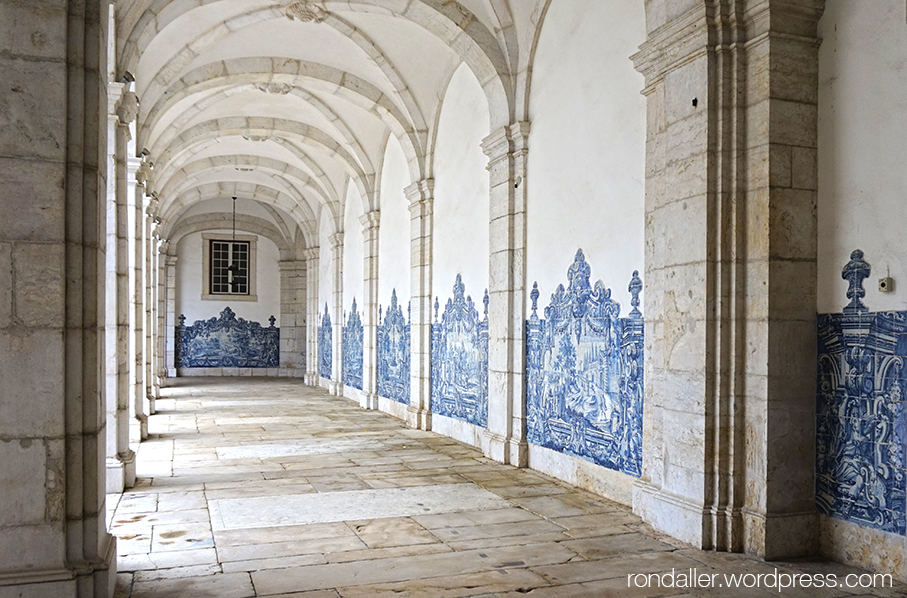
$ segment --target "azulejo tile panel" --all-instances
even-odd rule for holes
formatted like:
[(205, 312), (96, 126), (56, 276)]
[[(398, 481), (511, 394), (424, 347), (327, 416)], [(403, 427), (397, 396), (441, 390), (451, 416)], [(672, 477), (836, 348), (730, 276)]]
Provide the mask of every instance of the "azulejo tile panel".
[(318, 329), (319, 341), (319, 376), (330, 380), (332, 376), (333, 357), (332, 352), (333, 333), (331, 320), (327, 303), (321, 318), (321, 322)]
[(379, 323), (377, 329), (378, 354), (377, 369), (378, 395), (408, 405), (410, 401), (410, 326), (398, 303), (395, 289), (392, 293), (391, 303), (385, 314), (379, 306)]
[(175, 329), (175, 360), (177, 368), (222, 368), (226, 367), (247, 368), (279, 368), (279, 328), (275, 327), (276, 319), (273, 315), (269, 318), (270, 326), (265, 328), (257, 322), (237, 318), (230, 307), (226, 307), (219, 316), (206, 320), (200, 320), (189, 326), (185, 325), (185, 315), (180, 315), (178, 325)]
[(534, 285), (532, 293), (532, 314), (527, 323), (527, 430), (530, 443), (583, 458), (605, 467), (637, 477), (641, 475), (642, 446), (644, 320), (638, 306), (642, 284), (637, 272), (633, 273), (629, 288), (633, 308), (628, 317), (620, 318), (620, 305), (611, 298), (611, 292), (599, 280), (593, 289), (590, 283), (591, 269), (580, 249), (568, 271), (568, 287), (558, 286), (542, 318), (537, 316), (538, 286)]
[(352, 303), (352, 307), (343, 330), (343, 384), (362, 391), (363, 385), (363, 327), (355, 298)]
[(861, 302), (864, 295), (863, 281), (872, 271), (860, 250), (855, 250), (841, 276), (850, 283), (846, 297), (852, 301), (839, 313), (818, 315), (817, 439), (816, 498), (818, 510), (824, 514), (881, 530), (905, 535), (905, 493), (907, 489), (905, 463), (907, 446), (905, 396), (907, 382), (907, 311), (872, 312)]
[(484, 318), (480, 317), (471, 297), (465, 295), (465, 286), (459, 273), (453, 288), (453, 297), (448, 300), (440, 320), (438, 313), (440, 305), (436, 297), (434, 322), (432, 326), (431, 389), (431, 413), (461, 420), (482, 427), (487, 427), (488, 405), (488, 291), (484, 296)]

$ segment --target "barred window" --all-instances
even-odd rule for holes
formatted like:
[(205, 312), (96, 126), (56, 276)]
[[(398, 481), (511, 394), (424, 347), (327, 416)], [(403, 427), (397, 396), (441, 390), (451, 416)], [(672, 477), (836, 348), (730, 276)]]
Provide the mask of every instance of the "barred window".
[(210, 294), (238, 294), (245, 295), (249, 294), (248, 277), (249, 253), (249, 243), (245, 241), (228, 241), (210, 240), (211, 267), (210, 272)]
[(203, 245), (204, 279), (202, 300), (218, 300), (228, 296), (235, 300), (250, 301), (257, 301), (255, 280), (256, 270), (256, 243), (257, 237), (248, 235), (236, 235), (236, 239), (226, 238), (220, 233), (203, 234)]

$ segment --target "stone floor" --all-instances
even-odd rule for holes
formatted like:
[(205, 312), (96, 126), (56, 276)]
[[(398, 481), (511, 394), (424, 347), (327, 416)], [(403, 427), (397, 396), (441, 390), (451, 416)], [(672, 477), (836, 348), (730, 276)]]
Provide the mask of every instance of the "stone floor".
[[(644, 587), (628, 587), (628, 575), (695, 571), (724, 586), (724, 575), (755, 574), (741, 581), (755, 583), (755, 575), (773, 573), (837, 575), (839, 580), (858, 570), (816, 560), (767, 564), (744, 556), (698, 551), (654, 532), (623, 506), (532, 471), (500, 465), (483, 458), (479, 451), (438, 435), (412, 430), (387, 415), (360, 410), (356, 404), (290, 380), (184, 379), (168, 390), (149, 422), (150, 438), (138, 450), (138, 486), (123, 495), (108, 496), (109, 521), (119, 547), (117, 598), (243, 598), (257, 596), (309, 598), (402, 597), (450, 598), (454, 597), (747, 596), (907, 596), (904, 585), (893, 588), (753, 589), (654, 587), (655, 577), (636, 577)], [(761, 585), (772, 585), (772, 578), (763, 577)]]

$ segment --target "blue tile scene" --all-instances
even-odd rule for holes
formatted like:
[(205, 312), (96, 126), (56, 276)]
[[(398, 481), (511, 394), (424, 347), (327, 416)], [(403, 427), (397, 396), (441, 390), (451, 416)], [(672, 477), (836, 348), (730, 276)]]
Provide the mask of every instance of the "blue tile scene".
[(343, 383), (347, 386), (360, 390), (363, 388), (363, 329), (355, 298), (352, 303), (352, 307), (343, 330), (343, 358), (342, 363)]
[(599, 280), (593, 289), (590, 284), (591, 269), (581, 250), (577, 250), (574, 262), (567, 271), (568, 289), (559, 284), (541, 320), (537, 315), (538, 285), (534, 285), (531, 293), (532, 314), (527, 323), (527, 412), (528, 439), (530, 443), (586, 459), (599, 465), (637, 477), (641, 476), (642, 444), (644, 319), (638, 308), (642, 283), (635, 271), (629, 286), (632, 310), (627, 318), (620, 318), (620, 305), (611, 298), (611, 292)]
[(465, 295), (465, 287), (458, 273), (453, 289), (453, 297), (448, 300), (439, 322), (439, 302), (436, 297), (434, 321), (432, 328), (431, 379), (431, 413), (461, 420), (482, 427), (487, 427), (488, 407), (488, 294), (486, 289), (484, 297), (484, 317), (480, 317), (471, 297)]
[(905, 535), (905, 446), (905, 390), (907, 386), (907, 311), (871, 312), (862, 302), (865, 293), (863, 283), (872, 270), (860, 250), (855, 250), (841, 275), (850, 284), (846, 295), (850, 302), (840, 313), (818, 315), (818, 338), (816, 502), (819, 511), (827, 515), (877, 529)]
[(279, 328), (275, 327), (276, 320), (274, 316), (269, 317), (270, 324), (269, 328), (264, 328), (257, 322), (237, 318), (230, 307), (226, 307), (219, 316), (206, 320), (200, 320), (189, 326), (185, 325), (185, 315), (180, 315), (178, 324), (175, 328), (175, 362), (177, 368), (223, 368), (227, 367), (250, 368), (279, 368)]
[(378, 395), (408, 405), (410, 401), (410, 326), (397, 301), (395, 289), (392, 293), (391, 304), (382, 316), (382, 307), (379, 307), (379, 323), (377, 329), (377, 371)]
[(333, 334), (331, 321), (327, 303), (326, 302), (324, 313), (321, 318), (321, 322), (318, 328), (319, 342), (319, 365), (318, 370), (320, 376), (327, 379), (331, 379), (333, 362), (332, 349)]

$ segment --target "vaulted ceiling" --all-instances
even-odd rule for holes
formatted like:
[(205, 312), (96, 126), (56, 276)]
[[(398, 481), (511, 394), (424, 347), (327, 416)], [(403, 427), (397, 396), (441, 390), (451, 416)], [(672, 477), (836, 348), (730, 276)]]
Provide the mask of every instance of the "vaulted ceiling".
[(311, 235), (323, 209), (340, 223), (347, 184), (355, 185), (364, 211), (378, 208), (377, 182), (388, 137), (393, 135), (404, 149), (412, 182), (431, 177), (434, 128), (448, 81), (459, 64), (466, 63), (486, 92), (493, 130), (520, 118), (521, 82), (545, 0), (365, 0), (276, 2), (272, 0), (119, 0), (116, 5), (116, 77), (132, 74), (140, 106), (136, 126), (137, 150), (145, 150), (154, 166), (148, 185), (159, 196), (161, 217), (172, 227), (189, 206), (204, 200), (238, 195), (280, 208)]

